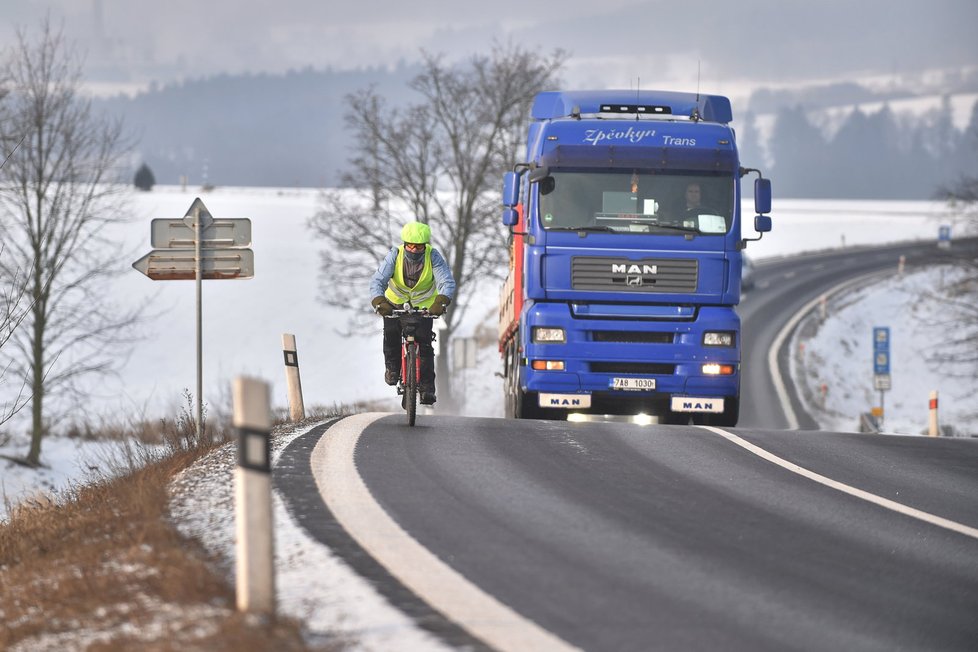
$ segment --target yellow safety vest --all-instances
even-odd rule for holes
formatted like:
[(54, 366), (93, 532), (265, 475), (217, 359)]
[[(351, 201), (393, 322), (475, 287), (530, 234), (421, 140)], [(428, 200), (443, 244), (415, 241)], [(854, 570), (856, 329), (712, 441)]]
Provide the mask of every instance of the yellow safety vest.
[(416, 284), (413, 288), (407, 286), (404, 279), (404, 246), (400, 245), (398, 249), (393, 275), (388, 284), (385, 294), (386, 298), (393, 304), (399, 305), (409, 302), (416, 308), (428, 308), (432, 306), (437, 294), (431, 260), (431, 247), (426, 245), (423, 269)]

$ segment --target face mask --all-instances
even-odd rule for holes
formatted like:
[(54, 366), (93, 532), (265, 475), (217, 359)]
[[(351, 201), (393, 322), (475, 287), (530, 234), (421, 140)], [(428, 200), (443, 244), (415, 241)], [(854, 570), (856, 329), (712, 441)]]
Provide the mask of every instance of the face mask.
[(413, 262), (419, 262), (423, 260), (425, 255), (425, 250), (423, 249), (417, 252), (413, 252), (405, 247), (404, 252), (406, 257)]

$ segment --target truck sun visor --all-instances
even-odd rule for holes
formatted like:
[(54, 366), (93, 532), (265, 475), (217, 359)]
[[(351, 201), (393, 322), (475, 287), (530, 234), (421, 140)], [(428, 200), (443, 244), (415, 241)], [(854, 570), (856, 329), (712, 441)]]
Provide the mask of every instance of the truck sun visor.
[(734, 172), (737, 168), (737, 160), (734, 150), (725, 148), (707, 149), (656, 147), (578, 145), (559, 145), (542, 156), (539, 164), (553, 168), (571, 168), (576, 167), (599, 168), (647, 168), (702, 171)]

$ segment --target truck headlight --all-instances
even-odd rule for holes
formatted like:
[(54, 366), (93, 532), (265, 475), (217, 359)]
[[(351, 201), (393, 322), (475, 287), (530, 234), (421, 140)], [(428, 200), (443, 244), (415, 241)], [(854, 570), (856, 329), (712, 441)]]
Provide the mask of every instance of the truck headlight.
[(704, 333), (703, 342), (704, 346), (729, 347), (733, 347), (735, 343), (735, 333), (724, 331), (708, 331)]
[(566, 342), (564, 329), (560, 328), (542, 327), (534, 327), (532, 333), (532, 341), (535, 343), (562, 343)]
[(532, 369), (540, 371), (546, 370), (547, 371), (563, 371), (565, 367), (564, 361), (548, 360), (533, 360), (530, 365)]
[(733, 375), (735, 371), (734, 365), (713, 363), (703, 364), (701, 370), (704, 375)]

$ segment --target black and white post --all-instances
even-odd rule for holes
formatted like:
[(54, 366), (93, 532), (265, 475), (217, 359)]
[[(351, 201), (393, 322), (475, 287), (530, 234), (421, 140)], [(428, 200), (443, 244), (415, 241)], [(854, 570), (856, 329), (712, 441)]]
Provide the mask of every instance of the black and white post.
[(270, 390), (266, 382), (253, 378), (238, 377), (233, 382), (233, 424), (238, 438), (238, 464), (235, 471), (236, 519), (236, 593), (238, 610), (271, 614), (275, 611), (274, 553), (271, 489), (270, 433), (271, 427)]
[(300, 376), (297, 355), (295, 334), (284, 333), (282, 337), (282, 341), (286, 374), (288, 397), (291, 421), (300, 421), (305, 418)]

